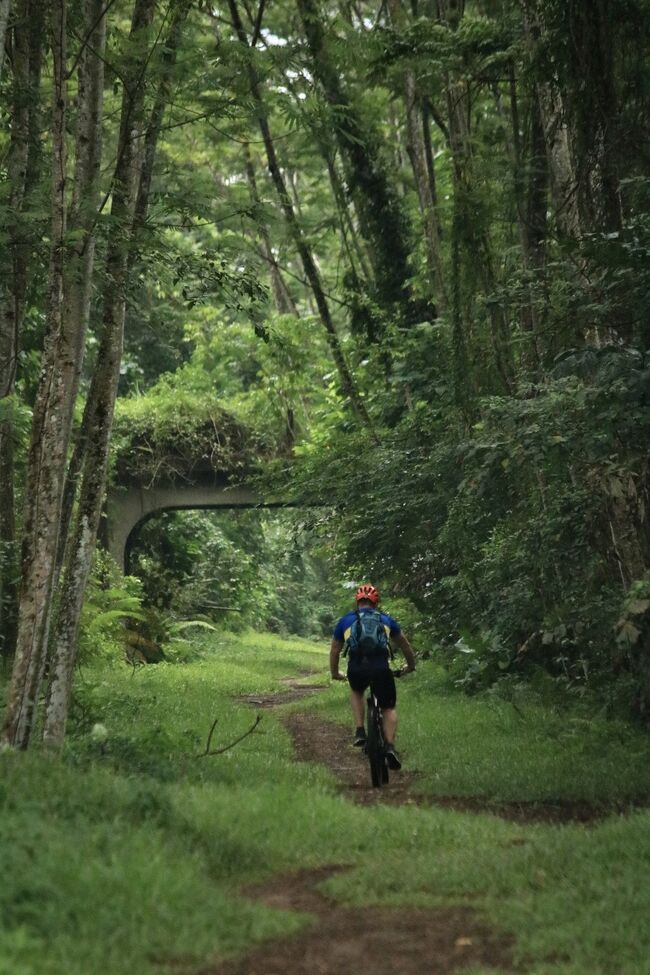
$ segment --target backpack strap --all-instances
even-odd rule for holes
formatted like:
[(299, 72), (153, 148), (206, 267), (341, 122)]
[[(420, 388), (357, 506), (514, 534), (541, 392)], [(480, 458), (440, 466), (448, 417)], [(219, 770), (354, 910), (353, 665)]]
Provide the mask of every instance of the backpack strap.
[(349, 656), (350, 646), (350, 639), (352, 635), (352, 627), (360, 625), (360, 614), (358, 609), (355, 610), (357, 619), (353, 622), (350, 631), (350, 635), (346, 641), (342, 653), (342, 657), (345, 658)]

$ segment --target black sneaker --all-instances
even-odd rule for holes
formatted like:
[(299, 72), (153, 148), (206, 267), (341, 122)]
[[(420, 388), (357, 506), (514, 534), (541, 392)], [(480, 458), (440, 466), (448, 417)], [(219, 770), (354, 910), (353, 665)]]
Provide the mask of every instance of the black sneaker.
[(364, 727), (356, 728), (353, 744), (356, 747), (365, 747), (367, 744), (367, 739)]
[(400, 758), (393, 745), (386, 743), (385, 750), (385, 754), (388, 767), (392, 770), (400, 770), (402, 766)]

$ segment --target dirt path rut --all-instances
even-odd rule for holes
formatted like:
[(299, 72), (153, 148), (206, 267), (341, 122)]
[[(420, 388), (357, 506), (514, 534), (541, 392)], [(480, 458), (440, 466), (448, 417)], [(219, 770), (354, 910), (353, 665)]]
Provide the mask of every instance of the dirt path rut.
[[(318, 888), (320, 884), (348, 867), (334, 865), (287, 875), (241, 893), (272, 908), (295, 911), (311, 916), (311, 922), (298, 935), (265, 942), (244, 957), (204, 969), (201, 975), (351, 975), (366, 971), (379, 975), (449, 975), (477, 969), (505, 974), (514, 972), (510, 939), (489, 929), (478, 912), (467, 906), (432, 910), (343, 907)], [(319, 719), (311, 713), (293, 713), (283, 716), (300, 760), (320, 762), (330, 767), (339, 780), (343, 792), (359, 803), (409, 803), (417, 801), (411, 791), (414, 775), (410, 772), (392, 774), (389, 789), (372, 789), (365, 755), (349, 746), (349, 728)], [(247, 696), (242, 699), (259, 710), (296, 701), (321, 689), (304, 683), (298, 678), (286, 678), (283, 690), (276, 694)]]
[(342, 907), (318, 890), (318, 885), (343, 868), (332, 866), (301, 872), (246, 891), (246, 895), (271, 907), (309, 913), (314, 920), (308, 928), (294, 937), (265, 943), (244, 958), (204, 970), (203, 975), (352, 975), (366, 971), (375, 975), (449, 975), (478, 968), (506, 973), (513, 972), (509, 941), (491, 931), (470, 908), (461, 907), (437, 910), (352, 909)]

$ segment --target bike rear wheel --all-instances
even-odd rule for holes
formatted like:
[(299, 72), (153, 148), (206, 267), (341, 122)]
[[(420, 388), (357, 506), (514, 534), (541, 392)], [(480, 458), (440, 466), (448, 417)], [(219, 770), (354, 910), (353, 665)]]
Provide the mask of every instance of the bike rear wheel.
[(385, 756), (383, 730), (380, 715), (373, 702), (369, 702), (368, 711), (368, 732), (367, 755), (369, 761), (372, 787), (379, 788), (388, 782), (388, 769)]

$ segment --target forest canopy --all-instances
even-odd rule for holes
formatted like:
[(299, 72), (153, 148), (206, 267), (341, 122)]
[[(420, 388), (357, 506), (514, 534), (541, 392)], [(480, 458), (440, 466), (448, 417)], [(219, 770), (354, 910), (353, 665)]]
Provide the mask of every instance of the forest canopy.
[(650, 703), (650, 601), (648, 497), (650, 286), (650, 6), (646, 0), (415, 0), (411, 1), (233, 0), (0, 0), (0, 373), (0, 645), (12, 673), (4, 717), (4, 741), (27, 748), (42, 704), (45, 743), (62, 743), (88, 580), (95, 597), (103, 573), (93, 562), (107, 487), (136, 466), (154, 480), (179, 454), (225, 465), (232, 482), (253, 478), (262, 495), (285, 500), (305, 515), (273, 524), (262, 514), (230, 521), (176, 513), (146, 524), (137, 561), (143, 579), (138, 600), (183, 615), (226, 599), (226, 571), (266, 607), (239, 622), (317, 633), (350, 596), (344, 584), (370, 578), (404, 611), (423, 650), (435, 645), (467, 689), (543, 673), (578, 691), (588, 687), (644, 715)]

